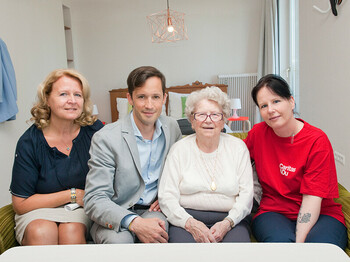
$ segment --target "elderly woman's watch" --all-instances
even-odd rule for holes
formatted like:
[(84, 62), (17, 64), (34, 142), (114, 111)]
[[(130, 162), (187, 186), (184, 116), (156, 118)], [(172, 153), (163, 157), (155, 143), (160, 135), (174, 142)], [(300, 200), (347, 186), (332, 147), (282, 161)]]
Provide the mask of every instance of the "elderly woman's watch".
[(232, 229), (234, 227), (234, 223), (232, 219), (228, 217), (225, 217), (224, 220), (226, 220), (230, 222), (230, 225)]
[(75, 188), (71, 188), (71, 203), (76, 203), (76, 189)]

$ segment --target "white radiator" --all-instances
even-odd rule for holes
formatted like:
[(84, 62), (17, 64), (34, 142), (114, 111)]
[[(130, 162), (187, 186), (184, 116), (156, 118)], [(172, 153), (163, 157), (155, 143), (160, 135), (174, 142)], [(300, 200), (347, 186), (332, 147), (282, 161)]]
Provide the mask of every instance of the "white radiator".
[[(219, 84), (223, 84), (228, 85), (228, 94), (229, 98), (241, 98), (241, 105), (242, 109), (238, 110), (237, 112), (239, 116), (248, 116), (251, 123), (254, 124), (255, 122), (255, 117), (256, 107), (252, 98), (251, 97), (251, 92), (252, 88), (256, 85), (257, 81), (257, 73), (251, 73), (247, 74), (242, 74), (222, 75), (218, 75)], [(242, 122), (232, 122), (232, 130), (237, 131), (242, 129)]]

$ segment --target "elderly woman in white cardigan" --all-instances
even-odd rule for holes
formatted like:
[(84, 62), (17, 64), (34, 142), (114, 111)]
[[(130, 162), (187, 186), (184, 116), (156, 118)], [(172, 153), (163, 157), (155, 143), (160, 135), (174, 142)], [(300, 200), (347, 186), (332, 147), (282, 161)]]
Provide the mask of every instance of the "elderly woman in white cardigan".
[(169, 242), (250, 242), (249, 233), (249, 223), (247, 219), (251, 211), (253, 200), (253, 183), (252, 170), (249, 153), (243, 141), (230, 135), (221, 133), (230, 111), (229, 98), (218, 87), (208, 87), (199, 91), (194, 92), (187, 98), (185, 111), (195, 133), (184, 138), (173, 145), (167, 157), (160, 183), (158, 196), (161, 209), (170, 223), (169, 232)]

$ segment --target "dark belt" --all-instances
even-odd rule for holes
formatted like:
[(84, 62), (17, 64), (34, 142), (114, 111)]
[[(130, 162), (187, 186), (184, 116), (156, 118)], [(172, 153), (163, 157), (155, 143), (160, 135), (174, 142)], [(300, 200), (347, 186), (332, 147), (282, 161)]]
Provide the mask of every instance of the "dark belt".
[(142, 210), (146, 210), (150, 208), (149, 204), (148, 206), (146, 205), (135, 204), (133, 207), (130, 208), (133, 210), (138, 210), (136, 209)]

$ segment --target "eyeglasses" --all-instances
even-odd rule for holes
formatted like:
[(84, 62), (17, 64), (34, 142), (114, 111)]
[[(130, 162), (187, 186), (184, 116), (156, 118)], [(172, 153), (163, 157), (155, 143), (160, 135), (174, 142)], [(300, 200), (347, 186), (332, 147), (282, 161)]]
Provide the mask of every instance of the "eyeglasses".
[(200, 113), (196, 112), (198, 113), (193, 113), (194, 118), (195, 120), (203, 122), (204, 121), (209, 117), (212, 120), (210, 121), (216, 122), (221, 121), (223, 118), (223, 113), (214, 113), (208, 114), (204, 113)]

